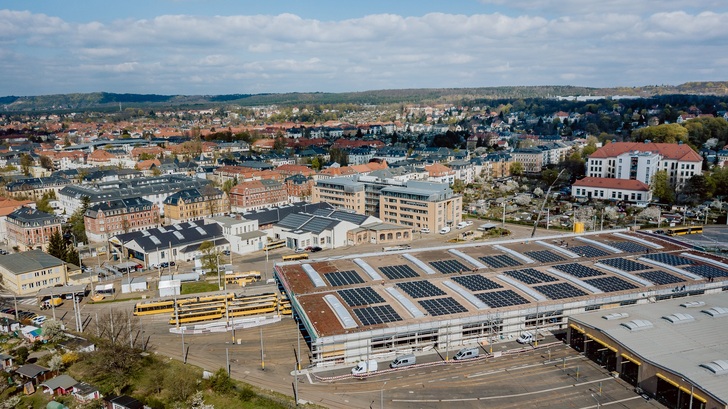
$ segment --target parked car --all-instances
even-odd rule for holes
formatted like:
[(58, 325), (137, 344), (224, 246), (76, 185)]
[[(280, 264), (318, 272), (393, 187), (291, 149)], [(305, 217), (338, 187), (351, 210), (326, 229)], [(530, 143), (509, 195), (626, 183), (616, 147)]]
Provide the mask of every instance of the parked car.
[(221, 252), (223, 253), (222, 254), (226, 256), (230, 256), (231, 253), (230, 250), (225, 250)]
[(439, 233), (441, 234), (445, 234), (450, 233), (451, 229), (450, 227), (444, 227), (440, 229)]
[(424, 234), (430, 233), (430, 229), (428, 228), (424, 228), (419, 231), (422, 233), (426, 233)]
[(306, 251), (315, 252), (321, 251), (322, 249), (321, 247), (317, 246), (310, 246), (306, 248)]

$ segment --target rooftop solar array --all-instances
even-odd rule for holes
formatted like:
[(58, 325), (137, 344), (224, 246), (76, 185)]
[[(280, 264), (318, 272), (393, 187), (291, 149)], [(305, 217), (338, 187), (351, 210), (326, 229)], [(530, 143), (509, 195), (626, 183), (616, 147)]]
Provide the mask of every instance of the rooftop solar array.
[(382, 273), (390, 280), (410, 278), (420, 277), (410, 266), (406, 265), (396, 265), (394, 266), (385, 266), (379, 268)]
[(364, 281), (355, 270), (349, 270), (347, 271), (340, 271), (328, 273), (324, 274), (324, 277), (329, 281), (330, 285), (335, 286), (344, 286), (364, 283)]
[(436, 316), (460, 313), (468, 311), (468, 310), (451, 297), (444, 297), (442, 298), (438, 298), (418, 301), (427, 312), (432, 316)]
[(625, 252), (630, 253), (642, 253), (646, 252), (649, 248), (643, 245), (628, 241), (615, 241), (611, 242), (608, 242), (609, 245)]
[(459, 276), (453, 277), (453, 281), (462, 286), (473, 292), (480, 291), (492, 290), (493, 289), (502, 288), (502, 286), (489, 279), (477, 274), (473, 275)]
[(618, 277), (610, 276), (605, 277), (601, 277), (585, 280), (583, 281), (588, 284), (593, 286), (605, 292), (614, 292), (628, 290), (637, 288), (638, 287)]
[(586, 257), (591, 258), (608, 256), (610, 253), (595, 247), (587, 245), (582, 245), (584, 246), (579, 246), (569, 247), (568, 250), (582, 257)]
[(707, 278), (728, 277), (728, 272), (719, 268), (713, 266), (707, 265), (697, 265), (693, 266), (685, 267), (684, 270), (694, 273)]
[(529, 285), (547, 282), (551, 282), (558, 281), (558, 279), (549, 275), (534, 269), (530, 268), (524, 268), (526, 269), (507, 271), (503, 273), (507, 275)]
[(643, 257), (656, 261), (660, 263), (665, 264), (672, 266), (691, 265), (695, 264), (693, 261), (687, 258), (668, 253), (656, 253), (652, 254), (648, 254)]
[(646, 270), (651, 269), (651, 267), (642, 263), (637, 262), (630, 260), (622, 258), (612, 258), (610, 259), (599, 260), (599, 264), (600, 263), (616, 268), (623, 271), (630, 272)]
[(546, 250), (542, 250), (538, 251), (533, 251), (527, 252), (524, 254), (542, 263), (549, 263), (558, 262), (566, 259), (550, 251)]
[(359, 308), (353, 310), (360, 322), (365, 326), (374, 325), (403, 320), (390, 305), (382, 305), (380, 306), (375, 306)]
[(580, 289), (566, 282), (559, 282), (561, 283), (546, 284), (534, 287), (533, 288), (551, 299), (556, 300), (584, 296), (588, 294)]
[(474, 295), (491, 308), (507, 307), (507, 306), (527, 304), (530, 302), (512, 290), (503, 290), (501, 291), (487, 292), (476, 294)]
[(361, 288), (346, 289), (337, 291), (343, 300), (351, 307), (375, 304), (385, 302), (385, 300), (370, 287), (363, 287)]
[(433, 267), (439, 271), (444, 274), (449, 274), (467, 271), (472, 270), (458, 261), (450, 259), (451, 260), (445, 260), (429, 262)]
[(492, 268), (515, 267), (522, 264), (520, 262), (507, 255), (503, 254), (497, 255), (480, 257), (479, 259)]
[(605, 273), (589, 267), (580, 264), (574, 263), (569, 264), (565, 264), (553, 266), (557, 269), (567, 273), (578, 278), (594, 277), (597, 276), (605, 275)]
[(635, 274), (642, 278), (646, 279), (657, 285), (663, 285), (679, 283), (686, 281), (683, 279), (678, 277), (661, 270), (653, 270)]
[(419, 281), (404, 282), (396, 285), (405, 292), (411, 297), (415, 299), (420, 298), (442, 296), (446, 295), (445, 292), (428, 281), (423, 280)]

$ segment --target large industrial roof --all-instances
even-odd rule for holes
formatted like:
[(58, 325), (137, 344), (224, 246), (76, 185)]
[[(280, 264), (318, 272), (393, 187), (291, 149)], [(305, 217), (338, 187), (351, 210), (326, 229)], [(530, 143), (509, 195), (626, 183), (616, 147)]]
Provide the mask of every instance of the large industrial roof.
[[(319, 337), (458, 318), (492, 315), (508, 316), (530, 309), (557, 310), (572, 302), (627, 303), (650, 297), (667, 297), (694, 292), (706, 285), (718, 287), (720, 283), (708, 284), (708, 277), (728, 277), (728, 263), (724, 260), (686, 249), (666, 241), (636, 233), (605, 233), (590, 235), (563, 235), (531, 240), (512, 240), (456, 245), (391, 253), (354, 254), (341, 257), (276, 264), (276, 273), (286, 291), (295, 298), (294, 305), (314, 332), (312, 336)], [(339, 301), (356, 325), (342, 325), (350, 319), (340, 314), (341, 308), (332, 306), (331, 300)]]
[[(626, 307), (619, 311), (628, 315), (618, 319), (604, 319), (605, 312), (591, 312), (572, 317), (571, 321), (593, 328), (607, 335), (615, 341), (634, 353), (638, 358), (670, 371), (700, 387), (724, 402), (728, 402), (728, 376), (720, 370), (728, 358), (728, 313), (722, 315), (714, 313), (724, 308), (728, 312), (728, 293), (720, 292), (674, 299), (643, 305)], [(648, 321), (652, 326), (639, 330), (630, 330), (626, 324), (635, 321)]]

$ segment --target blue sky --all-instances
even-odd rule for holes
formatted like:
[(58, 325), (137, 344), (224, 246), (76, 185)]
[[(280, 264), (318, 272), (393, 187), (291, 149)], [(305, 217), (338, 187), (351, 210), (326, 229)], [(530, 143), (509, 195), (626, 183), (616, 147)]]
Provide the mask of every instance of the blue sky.
[(728, 67), (728, 2), (717, 0), (676, 1), (592, 0), (541, 0), (367, 1), (363, 2), (272, 0), (265, 1), (223, 0), (128, 0), (121, 3), (101, 0), (3, 0), (0, 7), (0, 95), (34, 95), (96, 91), (169, 94), (210, 94), (325, 91), (338, 92), (380, 89), (538, 85), (629, 86), (724, 80)]

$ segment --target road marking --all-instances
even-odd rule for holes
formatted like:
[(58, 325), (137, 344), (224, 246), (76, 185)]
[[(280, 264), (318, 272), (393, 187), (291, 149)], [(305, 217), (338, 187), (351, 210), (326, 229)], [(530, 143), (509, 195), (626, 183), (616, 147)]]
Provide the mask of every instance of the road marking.
[(613, 401), (603, 403), (599, 402), (601, 403), (598, 405), (589, 406), (581, 408), (579, 409), (586, 409), (597, 408), (606, 406), (620, 403), (636, 399), (640, 399), (643, 397), (639, 396), (633, 396), (635, 397), (631, 397)]

